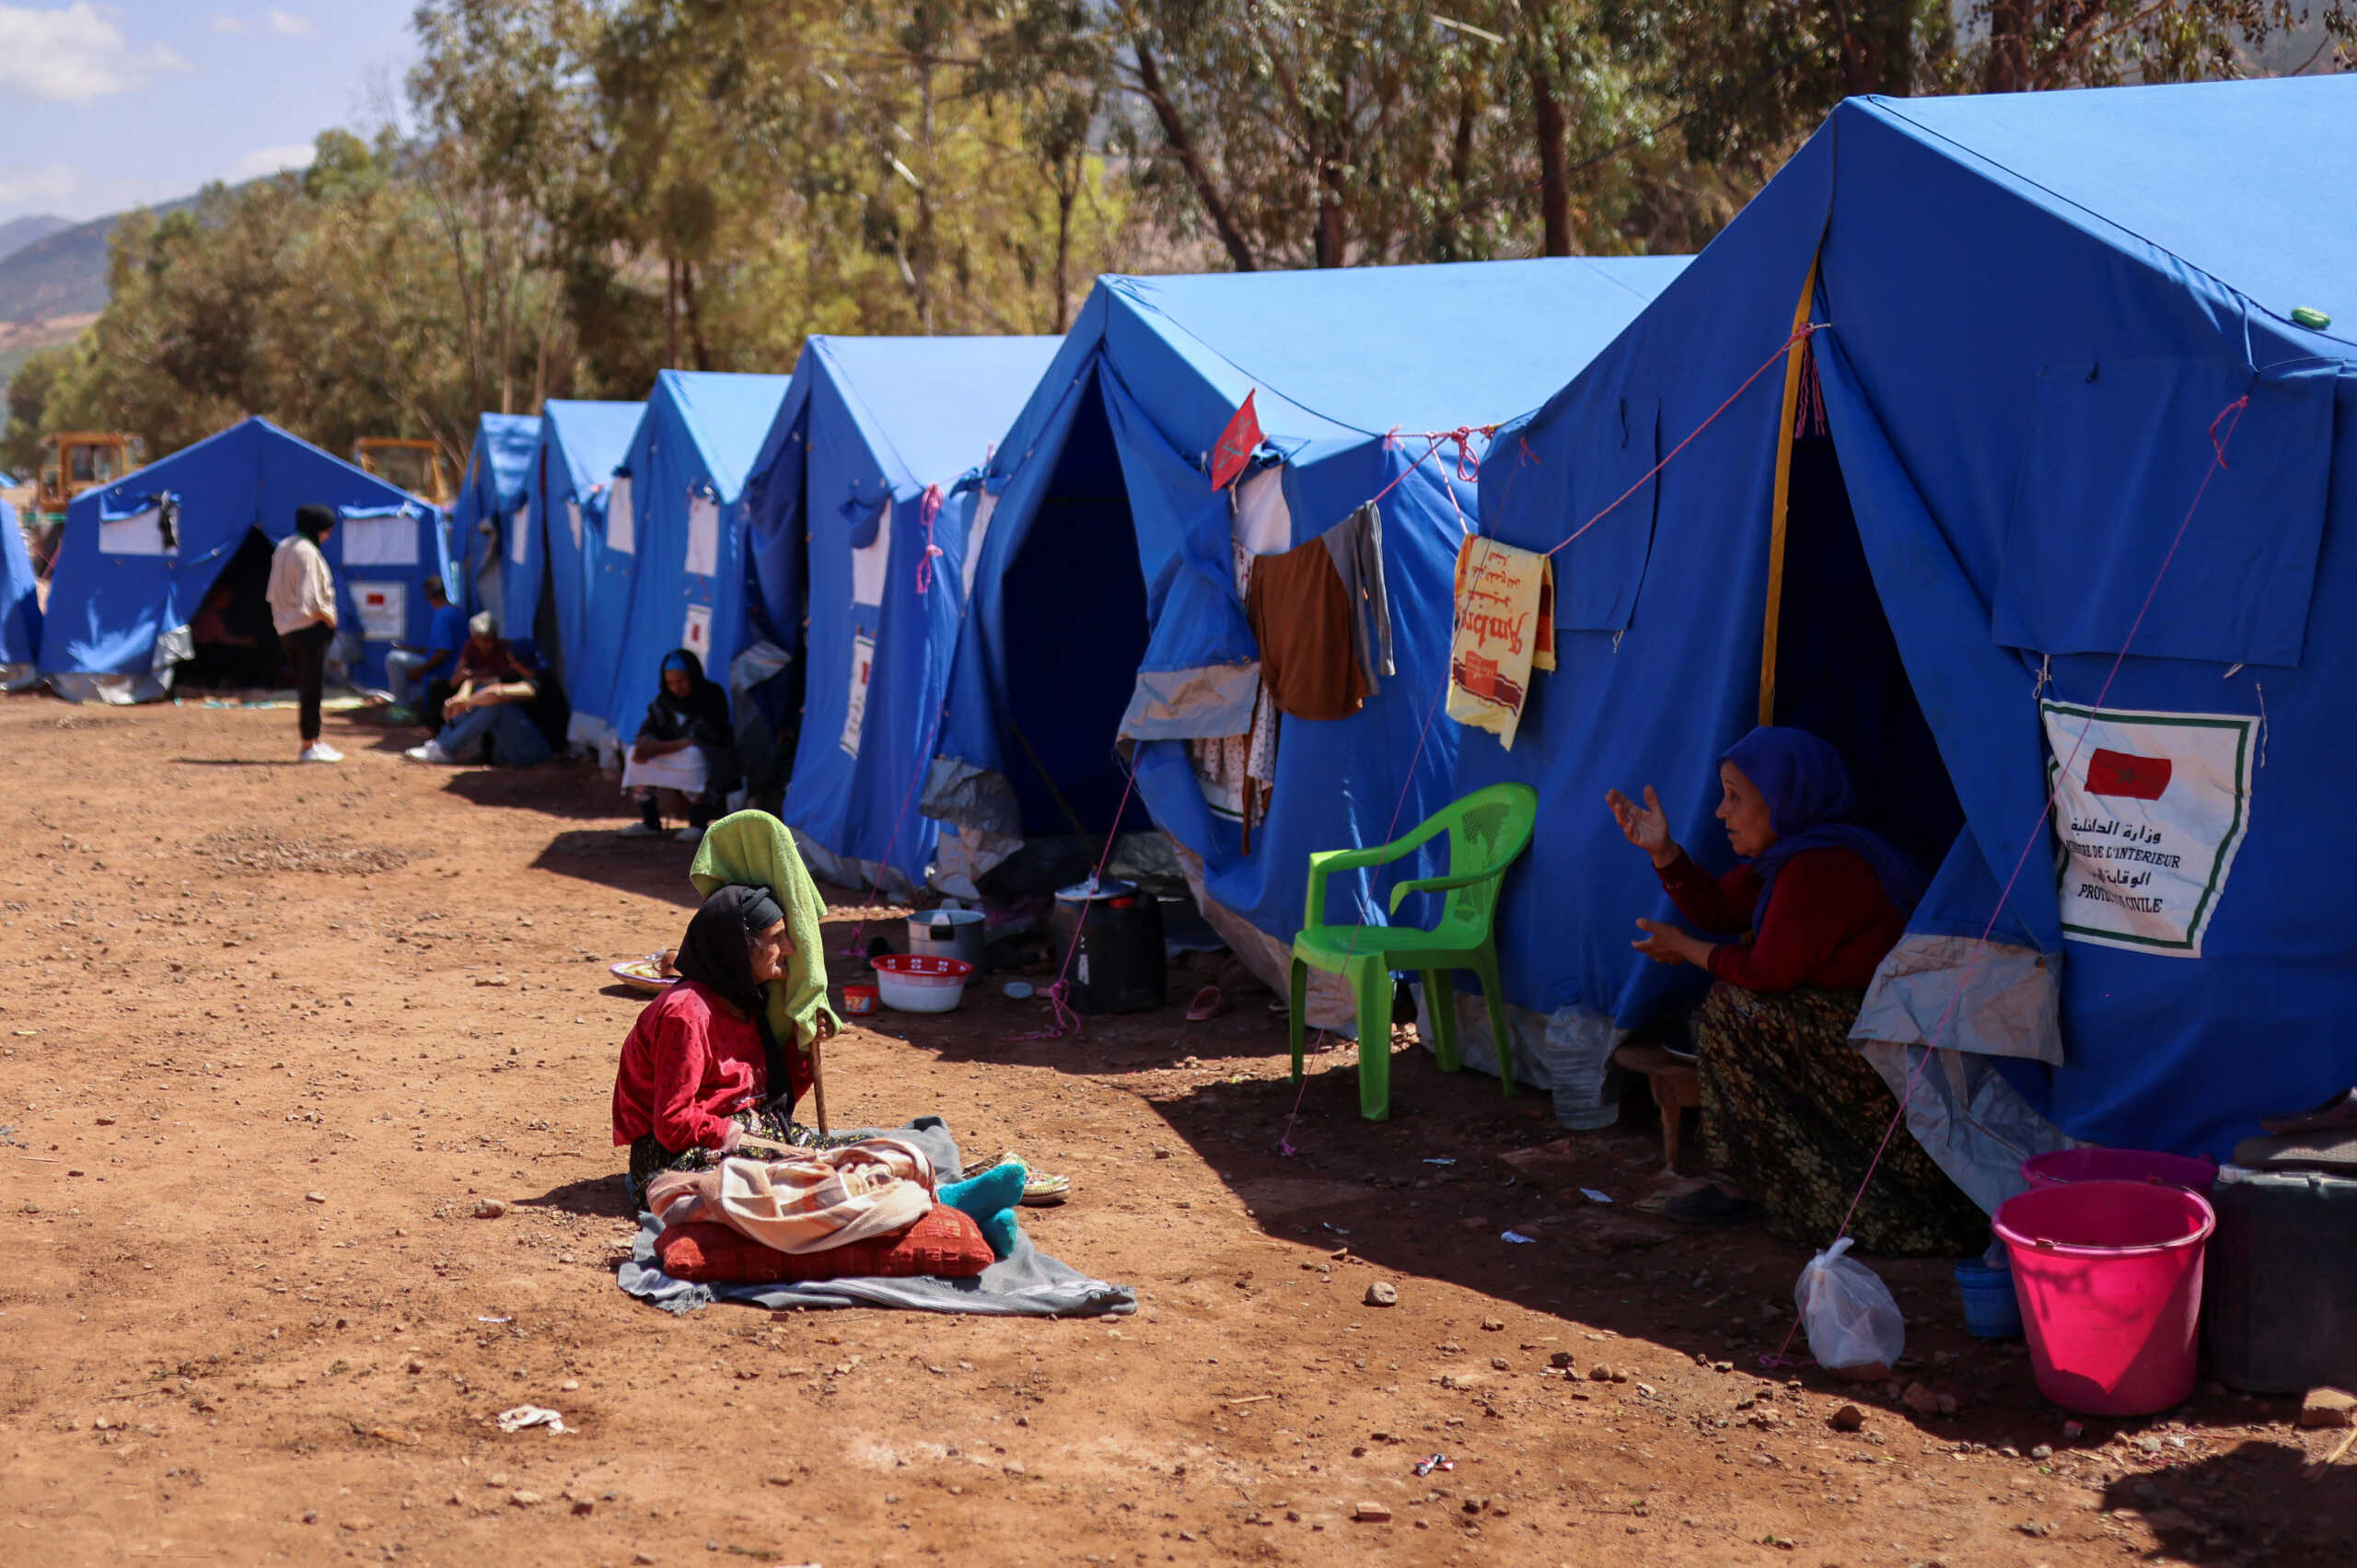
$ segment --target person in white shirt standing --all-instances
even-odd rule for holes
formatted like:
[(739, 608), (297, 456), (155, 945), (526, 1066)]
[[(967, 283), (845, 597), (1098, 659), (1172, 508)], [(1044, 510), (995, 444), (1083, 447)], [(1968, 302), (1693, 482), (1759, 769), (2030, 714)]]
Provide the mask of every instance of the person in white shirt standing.
[(319, 505), (304, 505), (296, 509), (296, 530), (274, 548), (266, 595), (280, 642), (294, 672), (298, 697), (299, 762), (337, 762), (343, 754), (320, 740), (320, 714), (325, 658), (338, 625), (332, 577), (320, 547), (339, 520), (334, 509)]

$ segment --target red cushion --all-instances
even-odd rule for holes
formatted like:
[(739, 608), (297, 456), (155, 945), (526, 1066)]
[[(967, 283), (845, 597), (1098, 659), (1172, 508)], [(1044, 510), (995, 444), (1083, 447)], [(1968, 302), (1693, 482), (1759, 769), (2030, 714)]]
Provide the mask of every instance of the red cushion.
[(995, 1260), (976, 1222), (964, 1212), (938, 1203), (924, 1216), (900, 1231), (812, 1253), (786, 1254), (755, 1242), (725, 1224), (698, 1220), (666, 1228), (656, 1239), (656, 1253), (661, 1270), (674, 1278), (699, 1283), (809, 1283), (848, 1277), (976, 1277)]

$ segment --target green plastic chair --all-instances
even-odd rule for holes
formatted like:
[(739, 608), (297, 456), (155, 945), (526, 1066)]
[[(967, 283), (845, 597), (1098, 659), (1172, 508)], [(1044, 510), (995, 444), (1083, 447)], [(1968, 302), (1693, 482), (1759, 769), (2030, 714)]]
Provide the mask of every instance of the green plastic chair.
[[(1344, 975), (1355, 993), (1359, 1037), (1362, 1115), (1372, 1121), (1388, 1120), (1392, 971), (1421, 970), (1438, 1063), (1446, 1072), (1460, 1071), (1451, 971), (1472, 970), (1482, 983), (1504, 1095), (1515, 1092), (1508, 1063), (1506, 1018), (1492, 926), (1504, 873), (1527, 846), (1535, 826), (1538, 793), (1524, 784), (1490, 785), (1447, 806), (1396, 842), (1366, 849), (1317, 853), (1309, 858), (1305, 928), (1295, 941), (1289, 976), (1289, 1032), (1295, 1081), (1304, 1071), (1307, 969)], [(1382, 865), (1411, 854), (1446, 830), (1449, 836), (1449, 874), (1404, 882), (1394, 888), (1389, 905), (1394, 913), (1411, 892), (1446, 893), (1440, 922), (1433, 928), (1327, 924), (1325, 917), (1326, 880), (1331, 873)]]

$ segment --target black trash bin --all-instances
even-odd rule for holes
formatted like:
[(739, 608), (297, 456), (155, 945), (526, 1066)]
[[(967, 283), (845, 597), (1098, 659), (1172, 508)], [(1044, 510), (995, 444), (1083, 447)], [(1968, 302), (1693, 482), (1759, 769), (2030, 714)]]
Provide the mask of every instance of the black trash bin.
[(1057, 892), (1054, 921), (1058, 949), (1072, 954), (1066, 972), (1070, 1005), (1080, 1014), (1101, 1015), (1156, 1010), (1165, 1004), (1167, 968), (1159, 901), (1129, 881), (1110, 880), (1078, 884)]

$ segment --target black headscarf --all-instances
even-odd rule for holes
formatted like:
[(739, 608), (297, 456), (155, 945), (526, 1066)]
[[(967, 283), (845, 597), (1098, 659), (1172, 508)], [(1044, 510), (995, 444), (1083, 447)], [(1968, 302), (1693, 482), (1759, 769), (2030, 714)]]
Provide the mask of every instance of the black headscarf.
[(792, 1106), (793, 1087), (785, 1054), (769, 1021), (762, 983), (753, 979), (750, 958), (752, 944), (758, 933), (784, 919), (783, 909), (767, 889), (733, 884), (714, 889), (692, 917), (680, 944), (676, 962), (679, 974), (722, 997), (755, 1023), (762, 1044), (770, 1103)]
[(297, 506), (295, 516), (295, 528), (315, 545), (337, 525), (338, 516), (334, 509), (323, 505), (307, 504)]
[(662, 670), (683, 669), (689, 677), (690, 691), (684, 698), (674, 695), (667, 684), (660, 684), (638, 733), (638, 738), (656, 740), (688, 740), (709, 750), (728, 749), (736, 743), (726, 691), (705, 676), (701, 659), (692, 652), (681, 647), (664, 656)]

